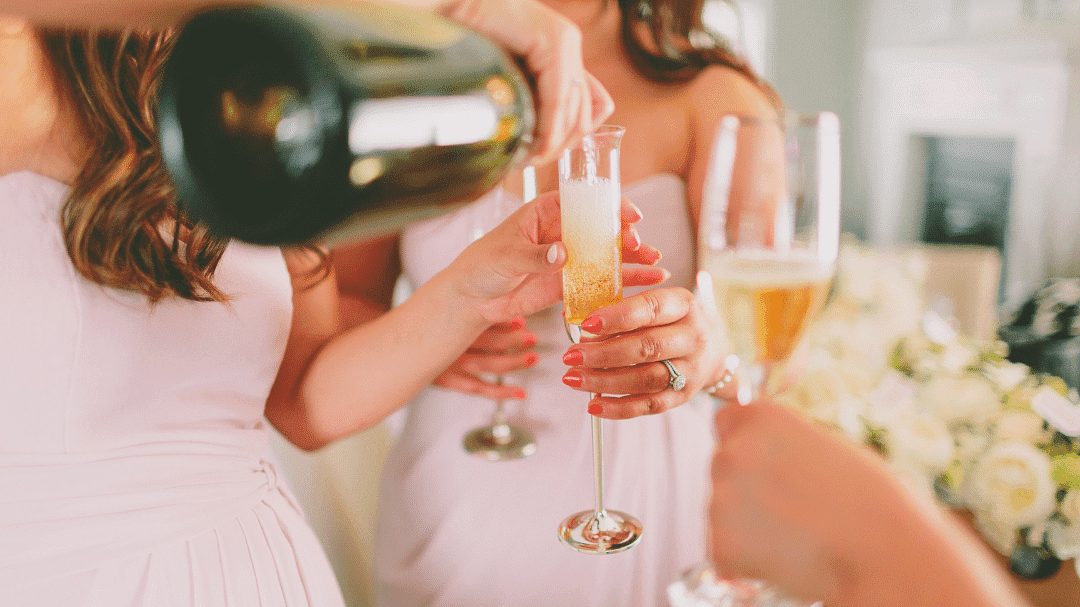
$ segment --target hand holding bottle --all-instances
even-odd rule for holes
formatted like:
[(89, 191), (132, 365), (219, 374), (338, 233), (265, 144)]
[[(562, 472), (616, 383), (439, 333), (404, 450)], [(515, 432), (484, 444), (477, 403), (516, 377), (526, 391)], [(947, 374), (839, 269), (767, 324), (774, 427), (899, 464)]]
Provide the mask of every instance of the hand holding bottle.
[[(441, 11), (445, 16), (477, 31), (503, 46), (507, 51), (523, 59), (525, 68), (534, 82), (537, 105), (537, 127), (533, 143), (531, 164), (542, 165), (555, 159), (563, 148), (596, 129), (613, 113), (615, 107), (612, 98), (599, 82), (583, 68), (581, 33), (577, 26), (554, 10), (534, 0), (444, 0)], [(429, 0), (410, 0), (423, 3)]]

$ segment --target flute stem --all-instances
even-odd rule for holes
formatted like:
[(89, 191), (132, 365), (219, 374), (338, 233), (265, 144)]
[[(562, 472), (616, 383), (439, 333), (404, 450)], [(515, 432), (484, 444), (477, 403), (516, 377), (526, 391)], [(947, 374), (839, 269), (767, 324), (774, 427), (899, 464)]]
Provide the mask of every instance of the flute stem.
[(596, 506), (595, 511), (598, 517), (605, 513), (603, 494), (603, 446), (602, 442), (603, 438), (602, 418), (596, 416), (592, 416), (592, 428), (593, 450), (594, 469), (595, 495)]

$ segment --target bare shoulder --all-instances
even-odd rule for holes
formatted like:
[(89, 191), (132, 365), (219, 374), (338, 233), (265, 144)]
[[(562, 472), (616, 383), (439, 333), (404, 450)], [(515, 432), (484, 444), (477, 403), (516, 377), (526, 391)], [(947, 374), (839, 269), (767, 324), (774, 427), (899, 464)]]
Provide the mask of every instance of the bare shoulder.
[(694, 115), (698, 123), (707, 128), (725, 114), (735, 114), (759, 116), (776, 116), (776, 110), (763, 90), (745, 75), (734, 69), (726, 66), (713, 66), (706, 69), (694, 79), (687, 91)]

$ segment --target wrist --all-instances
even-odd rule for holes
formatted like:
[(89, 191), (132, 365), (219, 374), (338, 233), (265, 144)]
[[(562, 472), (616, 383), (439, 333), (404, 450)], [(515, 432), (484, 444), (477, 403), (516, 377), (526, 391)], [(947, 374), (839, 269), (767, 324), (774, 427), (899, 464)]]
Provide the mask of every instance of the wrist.
[(739, 361), (738, 357), (733, 354), (726, 357), (718, 372), (719, 376), (711, 383), (702, 388), (702, 391), (714, 398), (727, 398), (733, 393), (735, 378), (735, 371), (738, 367)]

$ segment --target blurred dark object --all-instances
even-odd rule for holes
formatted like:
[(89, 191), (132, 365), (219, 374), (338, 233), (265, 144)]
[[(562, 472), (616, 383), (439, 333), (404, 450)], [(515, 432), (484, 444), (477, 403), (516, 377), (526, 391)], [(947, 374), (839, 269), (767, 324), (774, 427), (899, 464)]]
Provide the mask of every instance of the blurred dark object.
[(1080, 279), (1061, 278), (1053, 279), (1029, 298), (1017, 311), (1011, 321), (999, 330), (999, 337), (1009, 345), (1009, 360), (1026, 364), (1035, 371), (1051, 374), (1062, 378), (1070, 387), (1080, 389)]
[(417, 11), (361, 4), (315, 6), (252, 6), (216, 9), (199, 14), (183, 26), (163, 78), (159, 113), (162, 152), (187, 214), (221, 235), (258, 244), (290, 244), (315, 241), (330, 244), (388, 233), (414, 221), (436, 215), (488, 192), (527, 152), (535, 121), (531, 90), (516, 63), (491, 41), (440, 17)]
[(1030, 580), (1040, 580), (1050, 578), (1060, 569), (1061, 561), (1045, 546), (1033, 546), (1022, 544), (1016, 548), (1010, 558), (1010, 570), (1022, 578)]

